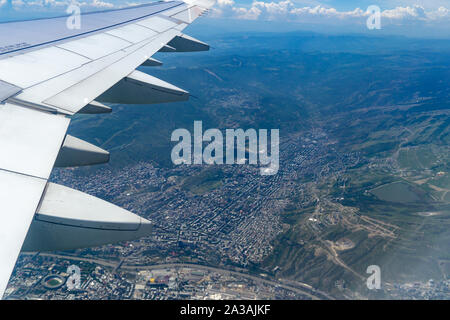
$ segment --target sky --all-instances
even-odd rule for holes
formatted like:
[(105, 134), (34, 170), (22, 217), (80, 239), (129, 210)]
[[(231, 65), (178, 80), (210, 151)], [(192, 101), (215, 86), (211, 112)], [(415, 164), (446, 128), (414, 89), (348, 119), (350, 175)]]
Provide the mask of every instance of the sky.
[[(217, 4), (209, 14), (206, 23), (215, 24), (214, 20), (223, 22), (216, 25), (226, 25), (223, 21), (235, 20), (237, 26), (245, 29), (246, 25), (265, 29), (269, 26), (273, 26), (274, 31), (282, 31), (286, 28), (331, 33), (362, 33), (385, 34), (398, 34), (413, 37), (427, 37), (450, 38), (450, 0), (302, 0), (276, 0), (266, 1), (244, 0), (217, 0)], [(0, 0), (0, 21), (6, 21), (64, 14), (69, 4), (74, 1), (80, 5), (82, 12), (115, 8), (145, 3), (150, 1), (133, 0)], [(375, 6), (375, 10), (379, 8), (380, 16), (379, 23), (375, 24), (374, 15), (375, 11), (368, 11), (370, 6)], [(366, 23), (370, 19), (371, 28)]]

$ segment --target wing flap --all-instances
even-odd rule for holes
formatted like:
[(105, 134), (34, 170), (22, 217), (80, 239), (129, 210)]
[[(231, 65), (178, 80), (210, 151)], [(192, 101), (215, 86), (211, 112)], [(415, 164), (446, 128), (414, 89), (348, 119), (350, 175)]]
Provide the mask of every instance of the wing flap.
[(129, 41), (133, 43), (137, 43), (157, 35), (157, 32), (136, 24), (129, 25), (109, 31), (106, 33), (116, 37)]
[(115, 63), (110, 65), (99, 72), (80, 82), (44, 101), (46, 104), (75, 113), (80, 110), (91, 101), (96, 99), (102, 93), (106, 91), (137, 68), (152, 55), (156, 52), (166, 43), (180, 33), (172, 29), (159, 35)]
[(0, 148), (1, 152), (0, 161), (0, 169), (46, 179), (49, 177), (54, 163), (64, 139), (66, 131), (70, 121), (68, 118), (7, 103), (7, 104), (0, 106)]
[(165, 17), (159, 16), (155, 16), (148, 19), (143, 20), (137, 23), (139, 25), (150, 29), (159, 33), (161, 33), (170, 29), (177, 25), (178, 24), (170, 20)]
[(78, 54), (55, 47), (50, 47), (41, 50), (29, 52), (22, 55), (11, 57), (6, 59), (0, 60), (0, 79), (14, 85), (22, 88), (26, 88), (46, 80), (79, 67), (91, 60)]
[(93, 60), (95, 60), (105, 56), (123, 49), (133, 44), (123, 39), (114, 36), (107, 33), (98, 34), (77, 40), (65, 43), (58, 46), (58, 47), (75, 53)]

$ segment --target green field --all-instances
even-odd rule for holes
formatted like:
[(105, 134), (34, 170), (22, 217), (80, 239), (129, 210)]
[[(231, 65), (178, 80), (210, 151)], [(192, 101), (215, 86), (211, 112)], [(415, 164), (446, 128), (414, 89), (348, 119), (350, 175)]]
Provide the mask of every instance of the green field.
[(182, 184), (182, 189), (189, 191), (197, 195), (201, 195), (208, 192), (220, 187), (222, 185), (223, 173), (221, 169), (217, 167), (213, 167), (204, 170), (196, 175), (187, 177)]
[(424, 201), (426, 197), (425, 192), (405, 182), (400, 181), (378, 187), (372, 190), (371, 189), (371, 193), (378, 197), (381, 200), (390, 202), (405, 203), (413, 203), (415, 202)]

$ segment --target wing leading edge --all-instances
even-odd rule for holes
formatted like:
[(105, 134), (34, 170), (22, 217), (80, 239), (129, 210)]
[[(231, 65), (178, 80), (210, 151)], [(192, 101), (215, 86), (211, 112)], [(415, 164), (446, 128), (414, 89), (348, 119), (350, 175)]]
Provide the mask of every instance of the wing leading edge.
[[(215, 4), (213, 0), (190, 0), (161, 2), (128, 8), (82, 15), (82, 30), (70, 30), (65, 27), (66, 17), (0, 24), (0, 150), (0, 294), (2, 298), (21, 249), (52, 250), (99, 244), (136, 238), (144, 235), (150, 230), (148, 221), (124, 210), (69, 188), (49, 184), (48, 180), (56, 160), (71, 165), (84, 165), (96, 162), (82, 157), (102, 155), (102, 163), (109, 159), (107, 152), (66, 134), (71, 116), (77, 113), (110, 113), (110, 108), (94, 100), (107, 94), (110, 100), (125, 90), (137, 90), (137, 84), (144, 89), (142, 103), (158, 103), (168, 101), (182, 101), (189, 96), (187, 92), (160, 80), (134, 70), (141, 65), (160, 65), (159, 61), (150, 57), (158, 51), (186, 52), (209, 50), (209, 45), (181, 33), (183, 29)], [(82, 241), (76, 236), (81, 227), (86, 236)], [(95, 214), (104, 209), (112, 214)], [(99, 240), (99, 236), (106, 237), (104, 241)], [(58, 239), (64, 240), (59, 247)]]

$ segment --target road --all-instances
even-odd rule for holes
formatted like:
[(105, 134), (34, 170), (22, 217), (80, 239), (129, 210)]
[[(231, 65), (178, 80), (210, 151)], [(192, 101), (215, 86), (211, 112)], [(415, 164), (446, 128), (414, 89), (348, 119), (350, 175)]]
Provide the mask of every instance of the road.
[[(316, 290), (307, 284), (299, 282), (295, 282), (299, 286), (290, 285), (272, 280), (267, 279), (241, 272), (209, 266), (195, 264), (181, 263), (175, 263), (151, 265), (130, 265), (125, 263), (125, 260), (113, 261), (101, 259), (78, 257), (66, 255), (46, 253), (40, 253), (41, 256), (70, 260), (75, 261), (80, 261), (92, 263), (111, 268), (116, 271), (119, 269), (138, 272), (144, 270), (166, 269), (175, 268), (188, 268), (202, 270), (241, 277), (248, 279), (260, 284), (264, 284), (282, 288), (288, 290), (292, 291), (298, 294), (304, 295), (314, 300), (333, 299), (325, 293)], [(26, 255), (35, 255), (33, 254), (23, 253)]]

